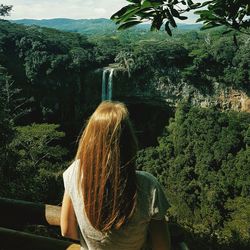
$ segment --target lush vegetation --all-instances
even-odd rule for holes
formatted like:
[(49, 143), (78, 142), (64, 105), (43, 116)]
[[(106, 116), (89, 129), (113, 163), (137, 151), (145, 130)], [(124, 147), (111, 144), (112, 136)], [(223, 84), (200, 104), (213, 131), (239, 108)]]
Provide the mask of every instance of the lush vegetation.
[[(39, 123), (46, 122), (60, 124), (62, 129), (66, 132), (66, 138), (76, 136), (80, 130), (84, 120), (100, 100), (100, 90), (97, 83), (102, 77), (97, 75), (93, 78), (89, 73), (115, 62), (131, 77), (126, 80), (141, 87), (158, 85), (167, 87), (169, 83), (177, 84), (184, 81), (205, 92), (213, 91), (212, 84), (219, 81), (220, 85), (237, 87), (249, 91), (249, 80), (250, 74), (248, 64), (250, 56), (248, 48), (248, 36), (243, 34), (237, 37), (237, 44), (230, 35), (220, 36), (223, 31), (217, 30), (210, 34), (195, 31), (185, 32), (177, 32), (173, 38), (167, 38), (164, 32), (127, 31), (114, 33), (110, 35), (96, 35), (88, 37), (75, 33), (60, 32), (52, 29), (12, 24), (6, 21), (0, 21), (0, 65), (6, 68), (8, 75), (12, 76), (15, 88), (21, 89), (20, 98), (32, 99), (31, 110), (24, 118), (20, 117), (19, 124)], [(155, 97), (159, 94), (155, 91)]]
[(244, 0), (233, 1), (229, 0), (214, 0), (198, 2), (195, 3), (191, 0), (171, 0), (167, 1), (161, 0), (156, 1), (154, 0), (126, 0), (130, 3), (118, 11), (110, 18), (119, 24), (119, 29), (125, 29), (136, 25), (146, 21), (151, 21), (151, 30), (159, 30), (164, 25), (166, 32), (172, 37), (172, 32), (170, 27), (177, 28), (176, 19), (183, 20), (189, 19), (185, 14), (190, 11), (200, 9), (194, 13), (198, 15), (197, 22), (203, 22), (203, 30), (220, 26), (225, 26), (229, 29), (225, 32), (231, 32), (233, 29), (244, 33), (250, 26), (250, 5), (248, 1)]
[[(250, 201), (249, 197), (250, 193), (250, 140), (250, 114), (246, 113), (226, 112), (222, 113), (214, 109), (203, 109), (196, 107), (191, 107), (187, 104), (183, 104), (178, 107), (174, 117), (166, 128), (164, 133), (159, 139), (159, 145), (155, 147), (149, 147), (139, 152), (137, 161), (138, 167), (150, 172), (157, 177), (166, 188), (167, 195), (171, 204), (169, 215), (171, 219), (181, 224), (189, 233), (187, 239), (193, 247), (192, 249), (211, 249), (208, 247), (224, 249), (248, 249), (250, 241), (250, 226), (249, 213)], [(191, 239), (203, 237), (200, 243), (194, 244)]]
[[(250, 72), (249, 64), (250, 56), (248, 35), (240, 34), (235, 38), (230, 34), (222, 35), (223, 29), (217, 29), (211, 33), (194, 31), (174, 33), (173, 38), (166, 37), (164, 32), (149, 33), (144, 30), (136, 30), (121, 32), (115, 32), (109, 35), (97, 34), (87, 37), (80, 34), (63, 32), (47, 28), (18, 25), (0, 19), (0, 184), (0, 196), (55, 203), (59, 203), (63, 191), (61, 174), (73, 157), (76, 138), (85, 120), (101, 100), (101, 94), (96, 81), (101, 81), (101, 74), (96, 70), (114, 63), (122, 69), (132, 85), (146, 86), (177, 84), (184, 81), (209, 95), (213, 89), (213, 84), (217, 82), (222, 86), (229, 86), (249, 92)], [(232, 249), (249, 247), (249, 202), (250, 120), (249, 114), (219, 111), (215, 108), (207, 109), (181, 104), (159, 139), (158, 145), (143, 149), (139, 152), (137, 162), (139, 167), (156, 175), (165, 187), (167, 195), (172, 206), (169, 212), (170, 219), (182, 225), (188, 236), (186, 240), (196, 249)], [(144, 125), (153, 127), (153, 116), (148, 115)], [(137, 129), (142, 124), (135, 124)], [(119, 81), (119, 75), (114, 79)]]
[(1, 131), (0, 138), (0, 176), (1, 186), (0, 195), (5, 197), (35, 201), (45, 201), (55, 203), (60, 202), (60, 196), (58, 196), (58, 192), (62, 194), (63, 189), (61, 179), (61, 174), (67, 164), (65, 156), (68, 150), (60, 146), (60, 140), (66, 133), (58, 131), (58, 125), (50, 124), (34, 124), (23, 126), (18, 126), (18, 122), (21, 117), (26, 115), (30, 111), (26, 106), (28, 102), (19, 96), (19, 89), (14, 89), (11, 77), (7, 75), (5, 70), (1, 67), (0, 76), (0, 88), (1, 86), (0, 105), (1, 114), (0, 125)]

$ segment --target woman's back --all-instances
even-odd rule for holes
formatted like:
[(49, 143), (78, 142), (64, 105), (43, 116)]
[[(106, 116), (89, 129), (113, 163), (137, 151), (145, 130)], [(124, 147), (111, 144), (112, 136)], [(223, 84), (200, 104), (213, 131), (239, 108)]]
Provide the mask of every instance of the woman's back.
[[(168, 240), (166, 240), (164, 230), (165, 225), (164, 218), (166, 210), (168, 206), (164, 193), (156, 179), (151, 175), (144, 172), (137, 172), (135, 164), (137, 149), (137, 142), (134, 131), (129, 118), (129, 112), (124, 104), (117, 102), (105, 101), (99, 105), (88, 121), (80, 139), (76, 156), (75, 161), (64, 173), (64, 178), (65, 192), (62, 206), (61, 223), (62, 235), (76, 239), (80, 238), (83, 249), (103, 250), (107, 249), (118, 250), (137, 250), (141, 249), (146, 240), (148, 229), (150, 224), (152, 239), (152, 243), (155, 249), (168, 249)], [(80, 235), (78, 234), (77, 227), (80, 229)], [(157, 219), (159, 222), (155, 223)]]
[(85, 212), (83, 199), (81, 193), (79, 193), (78, 185), (79, 167), (79, 161), (75, 161), (63, 174), (65, 190), (70, 196), (73, 206), (80, 231), (80, 238), (82, 249), (95, 250), (112, 250), (116, 249), (123, 250), (136, 250), (142, 249), (144, 244), (145, 244), (148, 231), (149, 224), (151, 220), (160, 220), (164, 219), (166, 211), (169, 206), (161, 187), (156, 179), (151, 174), (141, 171), (136, 171), (137, 194), (135, 210), (130, 220), (119, 229), (113, 229), (107, 232), (102, 232), (94, 228), (89, 221)]

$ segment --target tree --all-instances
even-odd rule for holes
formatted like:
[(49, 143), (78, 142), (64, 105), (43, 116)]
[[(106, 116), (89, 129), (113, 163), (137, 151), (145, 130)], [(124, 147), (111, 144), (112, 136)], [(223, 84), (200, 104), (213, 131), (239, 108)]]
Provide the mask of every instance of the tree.
[(20, 126), (16, 127), (16, 134), (11, 143), (10, 146), (16, 158), (16, 163), (13, 169), (12, 177), (15, 181), (6, 184), (7, 188), (3, 189), (7, 192), (6, 196), (21, 199), (48, 202), (54, 202), (59, 201), (60, 198), (58, 194), (62, 189), (61, 172), (66, 168), (65, 157), (67, 153), (66, 149), (58, 145), (60, 141), (65, 135), (65, 133), (58, 130), (59, 125), (42, 123), (44, 124), (33, 124), (25, 126)]
[(13, 82), (12, 78), (8, 75), (6, 69), (0, 65), (0, 178), (8, 174), (9, 170), (8, 165), (11, 165), (9, 161), (10, 159), (11, 151), (9, 146), (15, 134), (14, 122), (18, 116), (20, 110), (18, 107), (17, 99), (16, 95), (19, 91), (13, 88)]
[(6, 163), (8, 152), (9, 152), (8, 147), (9, 144), (14, 134), (13, 124), (11, 124), (9, 117), (9, 113), (6, 107), (6, 103), (7, 99), (5, 93), (5, 87), (7, 79), (6, 80), (7, 76), (5, 72), (3, 72), (4, 68), (0, 68), (0, 179), (2, 178), (4, 170), (6, 167), (7, 161)]
[[(126, 0), (131, 3), (124, 7), (114, 14), (112, 15), (111, 19), (115, 21), (119, 25), (119, 29), (125, 29), (146, 21), (151, 21), (151, 30), (159, 30), (164, 25), (167, 33), (171, 36), (172, 32), (170, 27), (177, 28), (176, 19), (184, 20), (188, 17), (181, 15), (191, 10), (202, 9), (194, 13), (201, 15), (196, 22), (204, 22), (202, 29), (206, 29), (221, 26), (225, 26), (232, 30), (242, 31), (250, 26), (250, 21), (249, 17), (250, 13), (250, 2), (246, 0), (230, 1), (232, 0), (212, 0), (201, 3), (195, 3), (191, 0), (170, 0), (166, 1), (162, 0)], [(203, 8), (207, 6), (207, 10)]]
[(16, 163), (14, 157), (14, 153), (10, 146), (12, 142), (16, 135), (16, 128), (15, 126), (22, 117), (30, 112), (29, 105), (33, 98), (24, 98), (20, 97), (21, 89), (17, 89), (14, 82), (11, 76), (7, 72), (5, 68), (0, 66), (0, 179), (2, 178), (6, 181), (12, 179), (12, 175), (14, 167)]
[(10, 12), (11, 11), (13, 6), (9, 5), (5, 5), (1, 4), (0, 7), (0, 16), (4, 16), (2, 17), (7, 16), (9, 16)]

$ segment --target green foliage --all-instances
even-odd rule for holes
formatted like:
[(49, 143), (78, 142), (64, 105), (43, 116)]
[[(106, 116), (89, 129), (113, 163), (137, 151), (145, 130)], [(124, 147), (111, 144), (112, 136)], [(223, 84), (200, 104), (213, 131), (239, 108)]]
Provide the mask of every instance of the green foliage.
[[(183, 104), (178, 107), (175, 118), (171, 120), (162, 137), (159, 138), (159, 145), (154, 148), (148, 148), (139, 152), (137, 161), (138, 167), (150, 172), (156, 176), (166, 188), (166, 193), (171, 204), (170, 215), (175, 220), (186, 227), (191, 229), (194, 233), (208, 235), (211, 245), (214, 237), (216, 238), (219, 244), (230, 244), (234, 242), (234, 233), (237, 233), (239, 242), (249, 242), (249, 223), (241, 224), (240, 220), (246, 218), (248, 212), (236, 205), (234, 207), (232, 199), (240, 203), (249, 197), (250, 183), (250, 173), (249, 169), (250, 161), (250, 154), (249, 147), (246, 142), (249, 134), (250, 115), (246, 113), (240, 113), (228, 112), (222, 113), (212, 109), (190, 108), (187, 104)], [(245, 206), (250, 205), (246, 202)]]
[[(151, 30), (159, 30), (165, 22), (165, 29), (168, 34), (172, 37), (172, 32), (170, 28), (170, 25), (175, 28), (177, 25), (175, 19), (184, 20), (188, 18), (181, 15), (183, 12), (198, 8), (201, 4), (195, 4), (191, 1), (168, 1), (167, 3), (164, 1), (145, 0), (143, 1), (127, 1), (133, 3), (124, 7), (116, 13), (112, 15), (111, 19), (115, 21), (116, 24), (120, 24), (118, 29), (126, 29), (141, 23), (145, 21), (151, 20)], [(184, 4), (184, 9), (179, 7)]]
[(194, 12), (200, 15), (200, 18), (196, 21), (203, 21), (204, 25), (201, 29), (207, 29), (222, 25), (223, 25), (229, 28), (229, 31), (236, 30), (240, 31), (242, 29), (246, 29), (250, 26), (250, 22), (249, 18), (250, 14), (250, 5), (248, 1), (242, 0), (235, 1), (225, 0), (215, 0), (211, 1), (207, 1), (204, 5), (208, 5), (208, 10), (201, 10)]
[(105, 37), (99, 37), (96, 39), (95, 37), (89, 40), (92, 41), (95, 45), (94, 52), (94, 56), (95, 60), (98, 64), (105, 65), (106, 65), (110, 62), (113, 62), (118, 52), (121, 48), (120, 41), (114, 36), (109, 37), (103, 36)]
[(7, 73), (6, 69), (0, 66), (0, 181), (4, 174), (8, 174), (8, 165), (12, 163), (11, 159), (12, 153), (9, 146), (15, 134), (14, 123), (21, 114), (24, 113), (21, 108), (19, 100), (17, 97), (19, 90), (13, 88), (13, 81), (11, 77)]
[(248, 60), (249, 62), (248, 43), (248, 39), (246, 35), (238, 36), (237, 45), (228, 37), (215, 34), (211, 35), (207, 33), (204, 37), (198, 36), (193, 45), (187, 45), (190, 49), (189, 56), (192, 62), (182, 71), (183, 78), (190, 83), (198, 87), (203, 87), (203, 88), (211, 86), (211, 83), (216, 82), (222, 83), (228, 86), (231, 86), (249, 91), (250, 71)]
[(0, 16), (9, 16), (10, 11), (11, 11), (13, 6), (5, 5), (1, 4), (0, 7)]
[(230, 216), (224, 223), (224, 228), (222, 232), (223, 236), (230, 239), (231, 238), (235, 239), (235, 241), (240, 240), (242, 245), (243, 245), (247, 246), (246, 242), (249, 242), (250, 238), (250, 232), (249, 228), (250, 220), (250, 199), (248, 198), (238, 197), (236, 198), (228, 201), (225, 206), (228, 211), (230, 211)]
[(146, 21), (151, 21), (151, 30), (158, 30), (163, 26), (165, 27), (165, 31), (172, 37), (172, 31), (170, 27), (177, 28), (176, 19), (183, 20), (188, 18), (182, 14), (191, 10), (199, 9), (207, 6), (207, 9), (203, 9), (195, 12), (201, 16), (196, 22), (203, 21), (204, 23), (203, 29), (211, 28), (223, 25), (241, 32), (242, 29), (247, 29), (250, 25), (249, 19), (250, 11), (250, 5), (246, 0), (238, 1), (229, 1), (218, 0), (206, 1), (202, 3), (195, 3), (191, 0), (157, 1), (153, 0), (133, 1), (128, 0), (129, 4), (121, 9), (119, 11), (112, 15), (111, 19), (115, 21), (115, 23), (119, 25), (119, 29), (125, 29)]
[(67, 154), (67, 150), (58, 145), (60, 139), (64, 137), (64, 133), (57, 130), (59, 126), (54, 124), (33, 124), (28, 126), (16, 127), (16, 134), (11, 143), (10, 146), (12, 153), (16, 160), (16, 164), (12, 167), (10, 176), (5, 176), (6, 179), (12, 178), (16, 181), (12, 183), (5, 183), (5, 192), (7, 192), (5, 196), (27, 200), (38, 201), (51, 202), (55, 203), (58, 199), (58, 192), (62, 192), (62, 187), (61, 172), (66, 168), (65, 164), (65, 155)]
[(85, 37), (78, 34), (62, 32), (45, 28), (33, 27), (26, 27), (19, 25), (12, 24), (6, 21), (0, 21), (0, 63), (7, 68), (8, 72), (13, 72), (13, 76), (17, 86), (23, 89), (24, 96), (33, 97), (34, 101), (33, 109), (31, 114), (41, 117), (38, 122), (46, 121), (58, 123), (62, 123), (65, 121), (74, 120), (80, 115), (76, 113), (76, 105), (79, 103), (74, 101), (76, 97), (83, 95), (82, 87), (83, 83), (82, 77), (87, 69), (93, 67), (93, 54), (92, 49), (93, 45)]
[(60, 127), (53, 124), (34, 124), (26, 126), (14, 126), (22, 117), (30, 112), (27, 105), (31, 102), (29, 99), (20, 98), (20, 90), (15, 88), (14, 81), (7, 73), (5, 68), (1, 67), (0, 72), (0, 152), (0, 195), (10, 198), (56, 203), (61, 199), (57, 194), (63, 191), (61, 176), (62, 170), (65, 169), (65, 157), (67, 150), (58, 145), (65, 134), (56, 130)]

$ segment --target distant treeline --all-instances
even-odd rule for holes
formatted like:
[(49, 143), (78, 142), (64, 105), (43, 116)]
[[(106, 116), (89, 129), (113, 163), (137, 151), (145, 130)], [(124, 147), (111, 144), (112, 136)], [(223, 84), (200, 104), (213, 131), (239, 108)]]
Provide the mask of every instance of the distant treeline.
[[(64, 31), (75, 32), (81, 33), (87, 35), (93, 35), (100, 34), (104, 35), (118, 33), (117, 26), (114, 22), (109, 19), (102, 18), (94, 19), (79, 19), (57, 18), (51, 19), (44, 19), (40, 20), (32, 19), (24, 19), (14, 20), (10, 21), (18, 24), (31, 25), (35, 25), (43, 27), (52, 28)], [(200, 24), (178, 24), (178, 30), (198, 30), (202, 25)], [(142, 24), (132, 28), (133, 32), (142, 31), (147, 32), (150, 28), (150, 24)]]

